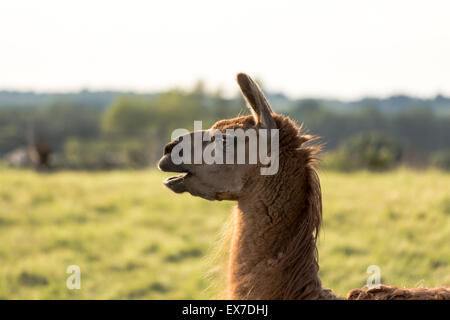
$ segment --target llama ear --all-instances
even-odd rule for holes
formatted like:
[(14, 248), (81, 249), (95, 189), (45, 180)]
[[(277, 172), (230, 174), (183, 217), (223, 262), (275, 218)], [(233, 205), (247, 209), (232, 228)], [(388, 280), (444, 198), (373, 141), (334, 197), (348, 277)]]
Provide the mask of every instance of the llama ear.
[(251, 111), (255, 120), (256, 125), (262, 128), (271, 129), (276, 129), (276, 125), (275, 121), (272, 116), (273, 112), (267, 100), (259, 86), (248, 75), (244, 73), (237, 73), (237, 81), (239, 85), (243, 95)]

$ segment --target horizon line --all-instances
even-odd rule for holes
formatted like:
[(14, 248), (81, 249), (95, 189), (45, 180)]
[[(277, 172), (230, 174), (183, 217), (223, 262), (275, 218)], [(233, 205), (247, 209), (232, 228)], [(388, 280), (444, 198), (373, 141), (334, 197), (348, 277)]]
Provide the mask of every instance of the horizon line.
[[(71, 94), (79, 94), (84, 92), (95, 93), (127, 93), (141, 95), (155, 95), (174, 90), (178, 90), (188, 92), (193, 90), (193, 86), (186, 88), (186, 86), (172, 86), (161, 89), (144, 89), (120, 87), (107, 87), (101, 88), (83, 87), (62, 89), (52, 88), (41, 89), (15, 88), (0, 87), (0, 92), (6, 92), (24, 94), (46, 95)], [(327, 94), (320, 95), (312, 94), (293, 95), (279, 90), (272, 90), (265, 88), (264, 90), (267, 95), (275, 95), (279, 94), (283, 95), (290, 100), (303, 100), (307, 99), (326, 100), (331, 100), (347, 102), (358, 101), (366, 99), (375, 99), (384, 100), (389, 98), (402, 96), (422, 100), (433, 100), (438, 97), (442, 97), (450, 99), (450, 93), (445, 90), (438, 90), (434, 93), (426, 95), (417, 95), (398, 90), (387, 94), (374, 94), (369, 93), (357, 95), (354, 97), (349, 97)], [(227, 99), (232, 99), (239, 95), (239, 90), (234, 90), (233, 94), (222, 92), (223, 97)], [(212, 91), (211, 88), (205, 88), (205, 93), (211, 95), (221, 88), (219, 87)]]

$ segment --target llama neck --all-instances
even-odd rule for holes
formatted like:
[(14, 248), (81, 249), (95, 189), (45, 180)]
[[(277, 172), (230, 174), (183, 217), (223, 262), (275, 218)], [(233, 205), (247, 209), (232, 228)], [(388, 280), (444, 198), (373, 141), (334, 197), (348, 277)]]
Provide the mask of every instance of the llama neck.
[[(229, 298), (238, 299), (318, 299), (326, 296), (329, 292), (323, 290), (318, 275), (317, 251), (315, 234), (320, 223), (320, 190), (319, 182), (310, 180), (318, 178), (314, 172), (305, 171), (290, 184), (287, 180), (281, 184), (274, 180), (270, 182), (266, 181), (263, 186), (254, 186), (257, 191), (251, 194), (258, 195), (241, 198), (233, 214), (233, 231), (228, 270), (228, 292)], [(277, 192), (273, 192), (274, 187)]]

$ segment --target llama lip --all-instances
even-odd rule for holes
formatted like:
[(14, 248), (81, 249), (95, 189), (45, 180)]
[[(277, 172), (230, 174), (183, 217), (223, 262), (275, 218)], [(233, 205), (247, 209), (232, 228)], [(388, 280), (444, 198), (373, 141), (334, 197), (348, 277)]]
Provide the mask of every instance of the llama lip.
[(170, 177), (165, 179), (163, 182), (164, 185), (176, 193), (180, 193), (185, 192), (184, 180), (192, 174), (189, 173), (185, 173), (180, 175)]
[(183, 165), (175, 164), (172, 160), (172, 158), (170, 154), (165, 154), (160, 160), (157, 165), (160, 171), (167, 172), (186, 173), (188, 170), (185, 169)]

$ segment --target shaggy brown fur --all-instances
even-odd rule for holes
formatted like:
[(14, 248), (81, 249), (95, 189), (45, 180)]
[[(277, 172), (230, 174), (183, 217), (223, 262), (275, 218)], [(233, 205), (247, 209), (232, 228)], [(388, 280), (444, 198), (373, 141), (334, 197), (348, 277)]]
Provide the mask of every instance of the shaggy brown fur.
[[(204, 176), (200, 175), (207, 165), (196, 167), (176, 167), (168, 160), (171, 148), (167, 148), (159, 166), (163, 171), (190, 172), (186, 179), (180, 178), (173, 180), (177, 183), (172, 187), (175, 192), (187, 192), (209, 199), (221, 200), (225, 199), (238, 200), (233, 215), (231, 245), (229, 254), (226, 298), (233, 299), (338, 299), (331, 291), (322, 287), (318, 274), (319, 268), (316, 242), (321, 223), (322, 213), (322, 204), (320, 182), (314, 167), (320, 147), (312, 143), (316, 137), (301, 134), (300, 129), (289, 118), (273, 113), (259, 87), (246, 75), (238, 74), (238, 82), (245, 97), (252, 110), (253, 116), (245, 116), (218, 122), (212, 127), (222, 131), (233, 128), (277, 127), (279, 131), (279, 169), (277, 174), (265, 176), (259, 174), (259, 166), (250, 167), (247, 171), (228, 171), (226, 175), (223, 168)], [(450, 299), (450, 288), (425, 289), (427, 288), (401, 289), (389, 286), (382, 286), (378, 289), (362, 289), (352, 290), (348, 295), (347, 299)], [(242, 173), (238, 181), (244, 181), (242, 188), (236, 191), (210, 193), (211, 189), (218, 188), (214, 183), (225, 184), (235, 172)]]
[(450, 289), (445, 287), (434, 288), (432, 289), (420, 287), (414, 288), (399, 288), (392, 286), (382, 285), (378, 288), (366, 289), (355, 289), (350, 291), (347, 296), (347, 299), (352, 300), (450, 300)]

